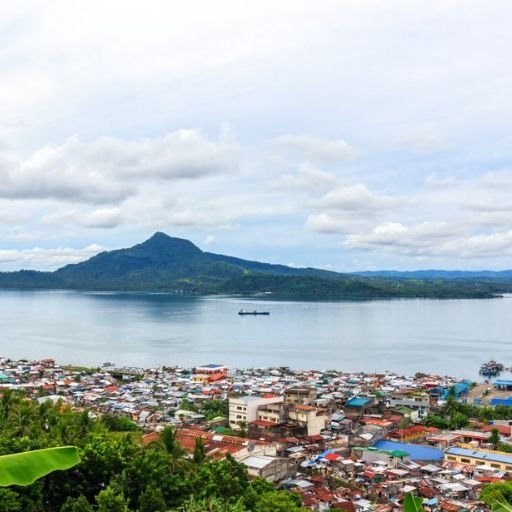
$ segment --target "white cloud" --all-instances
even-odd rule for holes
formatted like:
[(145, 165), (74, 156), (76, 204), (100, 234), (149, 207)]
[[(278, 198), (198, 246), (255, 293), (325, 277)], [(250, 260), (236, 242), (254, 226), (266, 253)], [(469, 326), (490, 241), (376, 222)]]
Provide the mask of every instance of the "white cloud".
[(441, 177), (436, 174), (431, 174), (426, 177), (425, 184), (428, 188), (449, 188), (455, 186), (457, 182), (456, 182), (455, 178), (451, 177)]
[(307, 162), (299, 166), (297, 173), (293, 174), (284, 174), (275, 182), (271, 182), (270, 188), (274, 190), (287, 191), (291, 191), (320, 192), (334, 188), (337, 184), (338, 180), (335, 174), (323, 171), (319, 169)]
[(276, 137), (270, 140), (269, 143), (273, 148), (291, 151), (299, 154), (301, 158), (318, 164), (331, 163), (341, 163), (355, 159), (358, 155), (357, 150), (342, 139), (333, 140), (331, 139), (325, 139), (308, 135), (291, 135), (287, 134)]
[(70, 137), (61, 145), (43, 147), (25, 159), (4, 154), (0, 161), (0, 198), (46, 199), (90, 203), (116, 203), (136, 194), (147, 180), (186, 180), (232, 172), (238, 165), (237, 148), (231, 144), (210, 141), (197, 130), (179, 130), (161, 137), (149, 138), (132, 141), (109, 137), (102, 137), (90, 142), (84, 142), (76, 137)]
[(61, 247), (49, 249), (37, 247), (29, 249), (11, 250), (0, 250), (0, 267), (1, 271), (15, 270), (19, 268), (41, 270), (54, 270), (69, 263), (77, 263), (89, 258), (102, 251), (104, 248), (96, 244), (92, 244), (82, 248), (78, 249), (66, 247)]
[(42, 219), (42, 223), (48, 225), (60, 225), (68, 223), (74, 223), (87, 228), (99, 228), (104, 229), (117, 227), (122, 223), (123, 219), (120, 208), (101, 208), (84, 212), (78, 209), (74, 209), (62, 212), (49, 214), (45, 215)]
[(485, 234), (471, 234), (466, 226), (448, 222), (424, 222), (419, 224), (407, 225), (389, 222), (377, 226), (368, 233), (348, 235), (343, 243), (344, 247), (351, 249), (378, 250), (407, 256), (422, 257), (465, 258), (494, 257), (498, 254), (512, 254), (512, 230)]
[(350, 212), (367, 212), (377, 216), (380, 211), (396, 209), (407, 204), (407, 200), (386, 195), (379, 195), (372, 192), (368, 189), (366, 185), (360, 184), (345, 186), (341, 186), (329, 192), (316, 202), (317, 207)]

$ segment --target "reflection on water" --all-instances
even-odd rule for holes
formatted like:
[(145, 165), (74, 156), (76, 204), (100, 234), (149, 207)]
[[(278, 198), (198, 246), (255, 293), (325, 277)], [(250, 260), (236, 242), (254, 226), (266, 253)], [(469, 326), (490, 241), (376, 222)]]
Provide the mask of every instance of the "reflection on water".
[[(216, 298), (184, 297), (162, 294), (124, 293), (89, 293), (62, 291), (0, 291), (0, 354), (12, 357), (54, 357), (60, 361), (96, 365), (106, 361), (136, 366), (173, 365), (194, 365), (217, 362), (239, 367), (281, 365), (297, 368), (336, 368), (348, 370), (383, 371), (387, 369), (407, 374), (424, 370), (476, 378), (480, 364), (492, 358), (512, 367), (508, 321), (512, 312), (512, 299), (474, 300), (397, 300), (326, 302), (298, 302), (244, 299), (229, 297)], [(270, 310), (270, 316), (238, 316), (240, 308)]]

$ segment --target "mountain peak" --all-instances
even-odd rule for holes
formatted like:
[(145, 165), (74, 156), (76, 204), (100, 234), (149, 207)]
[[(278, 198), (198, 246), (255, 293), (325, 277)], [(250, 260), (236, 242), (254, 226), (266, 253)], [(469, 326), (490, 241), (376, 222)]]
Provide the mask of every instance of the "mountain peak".
[(185, 239), (170, 236), (163, 232), (155, 232), (150, 238), (135, 247), (153, 250), (157, 252), (163, 252), (194, 253), (199, 254), (203, 251), (190, 241)]

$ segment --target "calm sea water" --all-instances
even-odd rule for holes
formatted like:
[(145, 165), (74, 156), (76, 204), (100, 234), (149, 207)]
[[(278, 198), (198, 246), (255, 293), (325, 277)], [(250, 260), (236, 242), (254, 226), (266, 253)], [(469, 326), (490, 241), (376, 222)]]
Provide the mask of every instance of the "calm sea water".
[[(323, 302), (262, 301), (229, 297), (217, 298), (187, 298), (156, 294), (87, 293), (61, 291), (0, 291), (0, 355), (16, 358), (55, 357), (59, 362), (95, 365), (108, 361), (121, 365), (152, 367), (156, 365), (197, 365), (216, 362), (239, 367), (257, 367), (283, 365), (298, 369), (322, 369), (335, 368), (350, 371), (395, 371), (405, 374), (424, 371), (475, 378), (480, 364), (491, 357), (512, 367), (511, 336), (512, 298), (485, 300), (410, 300)], [(239, 308), (269, 310), (270, 316), (238, 316)]]

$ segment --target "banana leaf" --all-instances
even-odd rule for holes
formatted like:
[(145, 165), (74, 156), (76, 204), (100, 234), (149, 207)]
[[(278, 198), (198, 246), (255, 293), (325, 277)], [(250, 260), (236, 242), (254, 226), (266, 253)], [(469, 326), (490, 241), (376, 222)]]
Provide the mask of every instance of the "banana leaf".
[(512, 512), (512, 505), (508, 503), (504, 503), (496, 501), (495, 501), (492, 506), (492, 511), (495, 512)]
[(8, 455), (0, 456), (0, 486), (8, 486), (13, 485), (26, 486), (31, 484), (38, 479), (56, 470), (65, 470), (77, 465), (80, 461), (77, 448), (73, 446), (60, 447), (44, 449)]
[(424, 510), (422, 505), (423, 501), (421, 498), (415, 497), (412, 493), (408, 493), (405, 497), (403, 505), (403, 512), (423, 512)]

